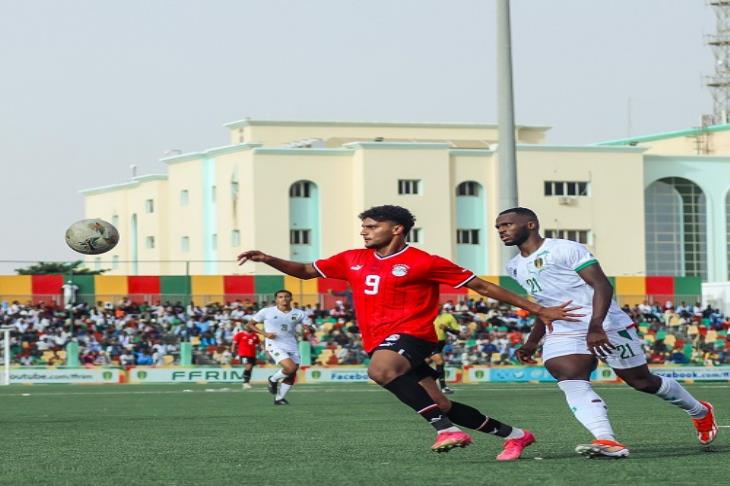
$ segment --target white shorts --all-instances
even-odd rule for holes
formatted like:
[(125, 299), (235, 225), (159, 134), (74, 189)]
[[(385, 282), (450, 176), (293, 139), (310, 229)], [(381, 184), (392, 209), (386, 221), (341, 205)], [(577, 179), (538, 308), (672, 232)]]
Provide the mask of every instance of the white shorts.
[[(603, 360), (610, 367), (616, 369), (625, 369), (632, 368), (646, 364), (646, 357), (643, 349), (642, 342), (637, 333), (635, 327), (631, 326), (627, 329), (606, 331), (609, 341), (617, 348)], [(562, 356), (578, 354), (593, 354), (587, 349), (586, 334), (576, 334), (572, 335), (557, 335), (553, 337), (549, 336), (545, 339), (543, 346), (543, 363), (550, 359)]]
[(298, 348), (289, 346), (278, 346), (274, 344), (266, 344), (265, 348), (267, 352), (277, 365), (279, 363), (285, 359), (292, 359), (296, 364), (300, 364), (300, 356), (298, 350)]

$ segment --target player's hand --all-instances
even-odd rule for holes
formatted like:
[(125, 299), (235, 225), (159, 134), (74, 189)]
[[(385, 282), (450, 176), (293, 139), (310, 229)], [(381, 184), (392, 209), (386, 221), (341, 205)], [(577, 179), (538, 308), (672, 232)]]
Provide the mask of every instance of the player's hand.
[(538, 345), (535, 343), (527, 342), (517, 349), (515, 353), (519, 361), (524, 364), (535, 364), (538, 362), (531, 357), (536, 351)]
[(615, 348), (610, 342), (606, 334), (602, 329), (594, 330), (589, 330), (586, 340), (589, 351), (597, 357), (604, 358), (612, 353)]
[(242, 265), (248, 261), (259, 262), (263, 262), (267, 259), (269, 255), (257, 250), (251, 250), (241, 253), (237, 257), (238, 265)]
[(558, 306), (550, 307), (543, 307), (541, 311), (539, 311), (537, 315), (545, 324), (549, 332), (552, 332), (552, 322), (556, 320), (569, 321), (580, 321), (580, 317), (584, 317), (586, 314), (579, 314), (574, 312), (582, 307), (580, 306), (571, 306), (572, 301), (568, 301)]
[(269, 339), (275, 339), (276, 337), (276, 333), (270, 332), (266, 333), (264, 333), (264, 336)]

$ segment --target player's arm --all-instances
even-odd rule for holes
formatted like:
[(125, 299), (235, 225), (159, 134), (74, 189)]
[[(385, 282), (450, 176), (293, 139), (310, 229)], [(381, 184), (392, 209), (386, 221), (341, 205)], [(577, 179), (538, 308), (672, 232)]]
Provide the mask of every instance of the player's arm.
[(288, 275), (303, 279), (310, 279), (320, 276), (312, 263), (301, 263), (282, 259), (269, 255), (257, 250), (251, 250), (242, 253), (237, 256), (238, 265), (242, 265), (248, 261), (259, 262), (264, 263)]
[(520, 362), (527, 364), (534, 364), (537, 362), (532, 357), (538, 346), (546, 331), (546, 327), (544, 322), (540, 318), (536, 318), (534, 322), (530, 333), (527, 340), (520, 348), (516, 350), (516, 355)]
[(593, 288), (594, 292), (592, 303), (593, 309), (588, 331), (587, 339), (587, 343), (589, 350), (598, 356), (604, 356), (610, 353), (614, 347), (609, 341), (603, 329), (603, 322), (605, 321), (613, 296), (613, 288), (597, 261), (580, 270), (578, 274), (585, 282)]
[(549, 307), (544, 307), (490, 282), (474, 277), (465, 286), (482, 295), (526, 310), (534, 314), (541, 319), (550, 330), (552, 330), (552, 322), (556, 320), (573, 321), (577, 321), (584, 315), (573, 312), (581, 307), (570, 307), (571, 301), (567, 301), (559, 306)]
[(456, 336), (459, 336), (461, 333), (461, 327), (455, 319), (450, 323), (448, 324), (443, 326), (443, 328), (446, 332)]
[(261, 329), (257, 326), (260, 322), (252, 320), (246, 324), (246, 328), (250, 331), (262, 336), (266, 338), (273, 339), (276, 337), (276, 334), (272, 332), (268, 333)]

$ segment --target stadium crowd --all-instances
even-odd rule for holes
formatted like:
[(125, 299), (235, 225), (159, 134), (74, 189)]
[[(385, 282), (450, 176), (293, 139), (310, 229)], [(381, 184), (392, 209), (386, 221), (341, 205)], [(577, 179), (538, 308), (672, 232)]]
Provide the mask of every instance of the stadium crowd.
[[(158, 305), (138, 304), (124, 299), (117, 303), (82, 304), (67, 308), (42, 304), (0, 303), (0, 326), (11, 326), (11, 354), (13, 363), (23, 365), (60, 365), (66, 362), (66, 345), (73, 340), (79, 344), (79, 359), (84, 366), (105, 365), (169, 365), (179, 363), (180, 342), (191, 342), (194, 363), (216, 365), (236, 364), (237, 360), (231, 353), (231, 339), (260, 307), (256, 302), (238, 301), (223, 305), (209, 304), (204, 306), (167, 303)], [(667, 303), (663, 306), (645, 303), (622, 308), (631, 316), (644, 340), (649, 363), (713, 365), (730, 364), (730, 320), (719, 310), (708, 306)], [(446, 363), (451, 366), (488, 365), (516, 365), (515, 352), (525, 340), (533, 322), (527, 312), (479, 299), (449, 301), (448, 307), (461, 325), (461, 334), (449, 337), (443, 352)], [(354, 315), (346, 300), (338, 300), (326, 308), (308, 305), (302, 307), (315, 325), (317, 331), (311, 334), (305, 328), (302, 339), (310, 343), (314, 363), (323, 365), (359, 364), (367, 361)], [(262, 348), (258, 357), (261, 364), (268, 362)]]

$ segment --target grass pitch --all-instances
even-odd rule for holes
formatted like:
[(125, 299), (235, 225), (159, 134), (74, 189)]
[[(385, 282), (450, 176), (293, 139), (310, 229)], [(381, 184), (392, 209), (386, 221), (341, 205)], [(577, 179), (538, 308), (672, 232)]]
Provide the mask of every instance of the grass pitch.
[(502, 441), (482, 433), (474, 433), (476, 445), (439, 455), (428, 450), (435, 436), (430, 426), (386, 392), (372, 385), (296, 385), (288, 397), (292, 405), (276, 407), (262, 384), (247, 392), (230, 385), (110, 385), (100, 386), (44, 385), (3, 387), (0, 392), (0, 484), (136, 484), (380, 485), (575, 484), (698, 484), (726, 484), (730, 450), (730, 384), (687, 385), (694, 395), (715, 404), (721, 433), (710, 447), (699, 446), (686, 413), (656, 398), (635, 392), (623, 385), (600, 385), (595, 387), (609, 405), (612, 422), (620, 440), (630, 446), (631, 456), (623, 460), (587, 460), (573, 453), (574, 446), (591, 438), (573, 417), (556, 385), (504, 384), (456, 386), (453, 399), (473, 405), (500, 420), (533, 430), (538, 440), (517, 463), (499, 463), (494, 460)]

